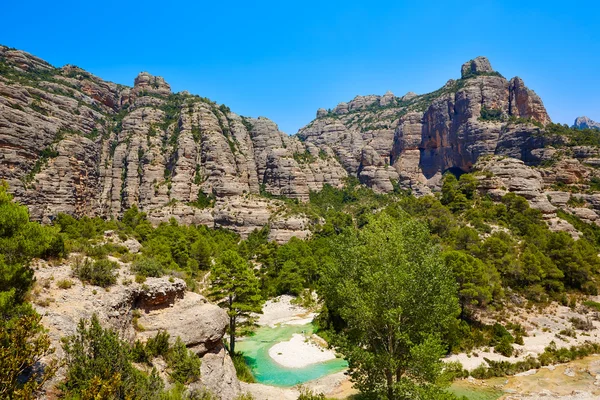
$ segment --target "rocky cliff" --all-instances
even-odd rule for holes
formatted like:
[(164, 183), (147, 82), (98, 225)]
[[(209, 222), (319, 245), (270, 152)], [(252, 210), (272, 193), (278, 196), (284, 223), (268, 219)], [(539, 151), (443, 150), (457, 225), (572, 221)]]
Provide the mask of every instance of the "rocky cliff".
[(334, 153), (348, 173), (357, 175), (360, 181), (381, 192), (391, 192), (393, 180), (399, 180), (400, 186), (425, 194), (439, 185), (442, 174), (447, 171), (469, 172), (479, 157), (487, 155), (507, 155), (527, 161), (538, 161), (533, 151), (544, 146), (535, 136), (550, 119), (540, 98), (517, 77), (508, 80), (493, 70), (489, 61), (482, 56), (462, 65), (460, 80), (450, 80), (439, 90), (422, 96), (410, 92), (399, 98), (388, 92), (383, 96), (358, 96), (348, 103), (341, 103), (331, 111), (320, 109), (317, 113), (317, 118), (297, 134), (306, 143), (312, 143)]
[(585, 116), (583, 116), (575, 119), (573, 127), (575, 128), (582, 129), (587, 129), (585, 128), (594, 129), (599, 129), (600, 131), (600, 122), (596, 122)]
[(597, 173), (589, 168), (600, 164), (597, 148), (588, 146), (562, 148), (566, 139), (545, 132), (550, 119), (540, 98), (517, 77), (508, 80), (495, 71), (487, 59), (480, 56), (462, 65), (459, 79), (451, 79), (436, 92), (420, 95), (410, 92), (400, 98), (392, 94), (359, 96), (330, 110), (318, 109), (317, 118), (293, 136), (284, 135), (269, 118), (248, 118), (235, 114), (227, 107), (187, 92), (173, 93), (165, 79), (142, 72), (135, 78), (132, 88), (107, 82), (73, 65), (57, 68), (25, 52), (0, 46), (0, 178), (7, 180), (17, 200), (28, 205), (34, 218), (49, 222), (59, 211), (76, 215), (117, 216), (136, 203), (155, 223), (173, 218), (183, 222), (230, 228), (245, 236), (258, 226), (271, 225), (271, 239), (283, 242), (293, 236), (306, 237), (310, 225), (306, 217), (283, 212), (285, 205), (277, 196), (306, 201), (311, 191), (318, 191), (326, 184), (339, 187), (351, 175), (378, 192), (390, 192), (396, 186), (424, 195), (439, 188), (443, 172), (471, 172), (482, 157), (508, 157), (519, 161), (523, 167), (540, 169), (563, 161), (568, 169), (540, 171), (540, 194), (536, 203), (548, 211), (553, 206), (543, 198), (547, 190), (566, 179), (571, 184), (584, 184)]
[(332, 154), (322, 153), (316, 146), (302, 143), (298, 138), (280, 132), (276, 124), (265, 118), (244, 118), (207, 99), (184, 92), (174, 94), (164, 79), (142, 72), (135, 78), (133, 88), (104, 81), (75, 66), (56, 68), (27, 53), (0, 46), (0, 178), (7, 180), (17, 200), (29, 206), (33, 218), (49, 221), (60, 211), (76, 215), (117, 216), (134, 204), (148, 212), (155, 222), (175, 217), (183, 222), (231, 227), (244, 235), (258, 226), (273, 223), (273, 239), (285, 240), (291, 230), (301, 236), (304, 229), (301, 219), (279, 220), (271, 218), (279, 203), (262, 197), (260, 193), (286, 197), (306, 201), (311, 190), (319, 190), (325, 183), (340, 187), (347, 174)]
[[(119, 282), (108, 290), (84, 284), (78, 280), (72, 280), (72, 265), (79, 256), (75, 255), (57, 266), (40, 260), (36, 261), (35, 268), (36, 285), (31, 296), (37, 310), (43, 317), (42, 322), (48, 332), (57, 356), (64, 357), (64, 351), (61, 345), (61, 338), (75, 334), (80, 319), (88, 320), (95, 314), (103, 326), (117, 331), (121, 339), (133, 343), (136, 339), (144, 342), (161, 331), (169, 333), (171, 343), (179, 338), (202, 359), (200, 380), (189, 385), (189, 389), (209, 389), (219, 400), (233, 400), (241, 391), (233, 363), (226, 351), (222, 340), (229, 322), (226, 312), (216, 305), (210, 303), (200, 294), (188, 291), (184, 281), (176, 278), (149, 278), (142, 284), (134, 283), (135, 277), (127, 265), (114, 258), (119, 265)], [(54, 386), (64, 378), (65, 371), (62, 367), (47, 389), (46, 398), (57, 398)], [(164, 364), (155, 359), (153, 364), (167, 385), (171, 384), (166, 376)], [(70, 281), (69, 287), (60, 287), (59, 281)]]

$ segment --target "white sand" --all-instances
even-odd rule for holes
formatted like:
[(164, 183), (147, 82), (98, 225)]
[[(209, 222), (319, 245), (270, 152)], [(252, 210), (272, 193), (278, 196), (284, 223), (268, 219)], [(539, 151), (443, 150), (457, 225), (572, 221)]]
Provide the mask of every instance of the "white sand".
[[(511, 310), (511, 321), (520, 323), (526, 330), (529, 336), (523, 337), (524, 345), (513, 344), (516, 353), (511, 357), (505, 357), (493, 351), (485, 352), (481, 349), (474, 350), (470, 355), (464, 353), (452, 355), (443, 361), (459, 361), (465, 369), (470, 371), (481, 365), (487, 365), (484, 358), (496, 361), (508, 361), (512, 363), (523, 360), (528, 356), (536, 357), (543, 353), (545, 349), (553, 340), (558, 348), (582, 344), (587, 341), (600, 343), (600, 321), (592, 321), (594, 329), (588, 332), (576, 330), (577, 338), (560, 335), (560, 331), (572, 328), (571, 317), (583, 319), (590, 318), (590, 314), (581, 313), (564, 306), (555, 303), (542, 310), (531, 310), (515, 307)], [(490, 324), (494, 323), (495, 319), (483, 320), (483, 322)]]
[(269, 356), (280, 365), (289, 368), (302, 368), (317, 363), (328, 361), (336, 358), (335, 354), (332, 350), (325, 349), (314, 343), (310, 340), (306, 340), (304, 335), (300, 334), (294, 334), (290, 340), (285, 342), (280, 342), (276, 344), (269, 349)]
[(273, 327), (278, 324), (296, 324), (301, 325), (309, 323), (313, 320), (316, 315), (315, 313), (311, 313), (306, 309), (300, 306), (291, 303), (294, 297), (287, 295), (283, 295), (266, 302), (262, 309), (263, 313), (258, 316), (257, 324), (261, 326), (269, 326)]

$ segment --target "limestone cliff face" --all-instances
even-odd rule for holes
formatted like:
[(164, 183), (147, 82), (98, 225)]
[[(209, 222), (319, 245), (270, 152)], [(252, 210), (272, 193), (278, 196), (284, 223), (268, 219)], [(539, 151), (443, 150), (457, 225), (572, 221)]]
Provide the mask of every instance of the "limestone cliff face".
[[(136, 203), (154, 223), (174, 218), (178, 221), (232, 229), (244, 235), (261, 226), (271, 225), (271, 239), (281, 241), (308, 235), (308, 219), (280, 212), (285, 205), (269, 197), (283, 196), (305, 202), (311, 191), (319, 191), (325, 184), (340, 187), (350, 175), (379, 192), (391, 192), (396, 185), (422, 195), (438, 188), (445, 171), (470, 172), (481, 156), (508, 156), (533, 166), (554, 159), (556, 151), (549, 147), (543, 131), (550, 119), (539, 97), (518, 78), (508, 80), (494, 71), (489, 61), (481, 56), (462, 65), (460, 80), (450, 80), (437, 91), (422, 96), (411, 92), (399, 98), (392, 94), (359, 96), (330, 110), (318, 109), (317, 118), (292, 137), (280, 132), (276, 124), (265, 117), (247, 118), (236, 114), (224, 106), (186, 92), (173, 93), (165, 79), (142, 72), (135, 78), (132, 88), (107, 82), (75, 66), (56, 68), (30, 54), (0, 46), (0, 178), (7, 180), (17, 199), (28, 205), (34, 218), (48, 222), (59, 212), (95, 216), (117, 216)], [(589, 164), (600, 163), (596, 149), (582, 148), (572, 156)], [(545, 186), (562, 179), (559, 173), (544, 173)]]
[(531, 152), (544, 144), (534, 136), (550, 119), (539, 97), (525, 86), (519, 77), (509, 81), (494, 71), (486, 58), (479, 57), (464, 64), (461, 69), (461, 79), (448, 81), (439, 91), (419, 96), (411, 92), (399, 99), (388, 93), (383, 96), (358, 96), (349, 103), (341, 103), (330, 112), (320, 109), (317, 114), (317, 119), (301, 130), (297, 136), (308, 142), (333, 151), (350, 174), (356, 174), (362, 182), (381, 192), (388, 192), (393, 188), (389, 180), (398, 180), (401, 186), (425, 193), (438, 186), (444, 171), (455, 169), (468, 173), (481, 155), (509, 155), (531, 163), (537, 161)]
[(597, 122), (585, 116), (583, 116), (575, 119), (573, 126), (574, 127), (580, 129), (585, 129), (587, 128), (592, 129), (596, 129), (600, 130), (600, 122)]
[[(259, 226), (273, 222), (276, 241), (278, 227), (283, 229), (282, 238), (289, 237), (285, 222), (272, 218), (269, 208), (277, 208), (277, 202), (259, 197), (260, 191), (306, 201), (311, 190), (320, 190), (325, 183), (340, 187), (347, 174), (332, 153), (322, 152), (316, 147), (282, 133), (275, 123), (265, 118), (244, 118), (207, 99), (184, 92), (173, 94), (165, 79), (142, 72), (135, 78), (133, 88), (104, 81), (74, 66), (56, 68), (27, 53), (0, 46), (0, 178), (7, 180), (17, 199), (28, 205), (34, 218), (48, 221), (61, 211), (75, 215), (118, 216), (135, 203), (157, 222), (174, 217), (185, 223), (202, 223), (213, 226), (228, 226), (244, 234)], [(239, 217), (232, 209), (258, 204), (257, 214), (249, 218)], [(215, 199), (215, 208), (206, 209), (196, 208), (198, 197)], [(304, 236), (305, 230), (300, 228), (297, 235)], [(304, 224), (292, 223), (296, 228)]]

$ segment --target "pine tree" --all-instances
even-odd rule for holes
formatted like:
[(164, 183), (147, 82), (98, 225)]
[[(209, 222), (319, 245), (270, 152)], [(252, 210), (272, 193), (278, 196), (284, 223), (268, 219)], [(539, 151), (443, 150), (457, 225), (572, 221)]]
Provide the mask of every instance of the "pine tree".
[(236, 252), (232, 250), (228, 250), (223, 252), (213, 267), (211, 275), (212, 290), (210, 296), (213, 300), (217, 301), (219, 305), (227, 310), (229, 318), (230, 350), (230, 354), (235, 354), (235, 343), (236, 329), (242, 316), (247, 321), (251, 313), (259, 313), (263, 304), (263, 300), (260, 294), (259, 281), (254, 272), (249, 262), (243, 258)]
[[(58, 256), (64, 251), (55, 229), (42, 226), (38, 223), (30, 222), (27, 208), (14, 202), (6, 183), (0, 181), (0, 398), (17, 399), (33, 399), (44, 383), (54, 375), (57, 365), (55, 361), (46, 362), (43, 369), (33, 367), (42, 360), (54, 352), (50, 347), (50, 341), (40, 322), (41, 318), (25, 300), (27, 294), (34, 282), (33, 270), (29, 266), (31, 259), (45, 255)], [(23, 375), (28, 378), (23, 382)]]

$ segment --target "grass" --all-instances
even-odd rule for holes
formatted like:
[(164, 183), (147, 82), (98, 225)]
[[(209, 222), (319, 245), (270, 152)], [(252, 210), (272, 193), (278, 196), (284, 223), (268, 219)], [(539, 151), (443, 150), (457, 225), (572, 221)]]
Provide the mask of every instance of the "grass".
[(584, 301), (583, 304), (584, 305), (587, 307), (596, 311), (600, 311), (600, 303), (595, 301), (587, 300), (589, 301)]
[(61, 289), (68, 289), (72, 287), (74, 283), (71, 280), (67, 279), (63, 279), (57, 282), (57, 287)]
[(237, 352), (231, 356), (232, 360), (235, 368), (237, 377), (240, 381), (248, 383), (255, 383), (256, 381), (252, 373), (250, 368), (246, 362), (242, 354)]

